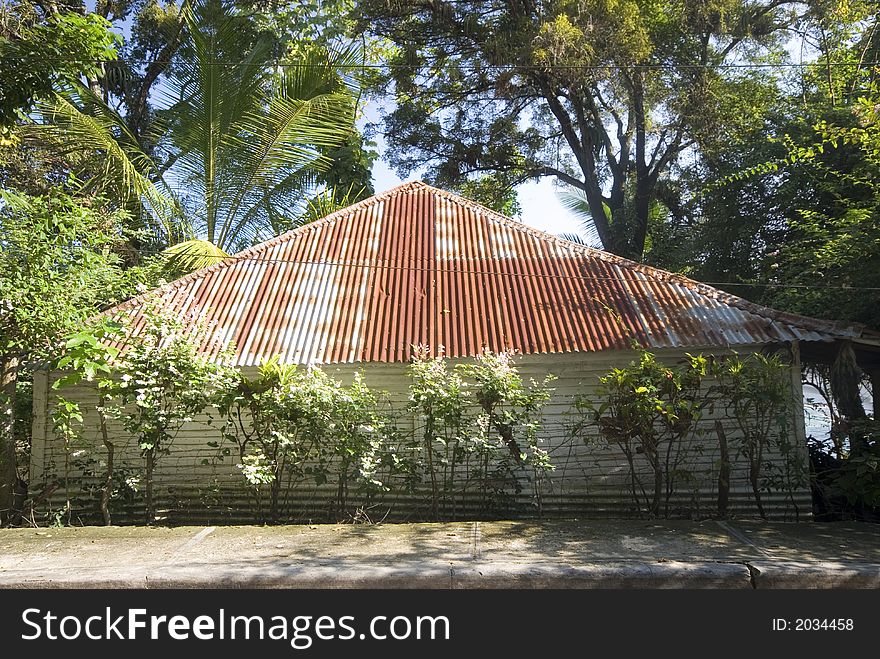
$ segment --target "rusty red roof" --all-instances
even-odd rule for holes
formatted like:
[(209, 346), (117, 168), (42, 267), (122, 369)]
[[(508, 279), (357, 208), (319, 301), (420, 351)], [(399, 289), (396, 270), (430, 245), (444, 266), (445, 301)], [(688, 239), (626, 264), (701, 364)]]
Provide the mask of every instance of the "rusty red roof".
[(512, 350), (525, 354), (626, 349), (635, 342), (647, 348), (736, 346), (795, 340), (822, 341), (859, 334), (860, 329), (768, 309), (700, 283), (540, 232), (463, 198), (417, 181), (381, 193), (128, 301), (107, 312), (131, 317), (134, 333), (142, 325), (144, 304), (148, 296), (159, 296), (165, 309), (186, 318), (198, 317), (212, 329), (202, 348), (215, 354), (221, 345), (234, 344), (237, 365), (256, 365), (274, 355), (289, 363), (400, 362), (409, 360), (416, 344), (452, 357), (473, 356), (487, 348), (493, 351)]

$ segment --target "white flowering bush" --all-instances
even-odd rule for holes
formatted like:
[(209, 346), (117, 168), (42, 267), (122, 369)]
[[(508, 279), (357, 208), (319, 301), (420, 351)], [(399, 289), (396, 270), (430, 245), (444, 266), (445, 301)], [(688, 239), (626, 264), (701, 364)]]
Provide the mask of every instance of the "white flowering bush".
[(511, 491), (517, 495), (523, 490), (522, 479), (531, 482), (536, 504), (540, 507), (541, 482), (553, 466), (539, 436), (543, 407), (550, 397), (552, 378), (526, 384), (520, 376), (511, 353), (494, 353), (487, 351), (468, 364), (460, 364), (452, 368), (444, 356), (431, 357), (425, 347), (418, 347), (410, 366), (410, 409), (417, 413), (420, 425), (417, 431), (422, 437), (422, 471), (431, 488), (431, 513), (434, 519), (439, 518), (441, 508), (455, 519), (459, 500), (475, 488), (484, 509), (501, 506)]
[(547, 474), (554, 468), (540, 437), (543, 407), (549, 401), (552, 391), (550, 385), (556, 378), (550, 375), (540, 382), (532, 380), (527, 384), (520, 375), (514, 361), (513, 352), (494, 353), (486, 351), (470, 364), (462, 364), (457, 367), (460, 373), (470, 381), (470, 390), (479, 410), (477, 421), (480, 452), (483, 457), (483, 468), (481, 474), (484, 500), (491, 504), (501, 504), (510, 489), (516, 494), (522, 493), (524, 479), (531, 484), (534, 502), (540, 513), (542, 483)]
[[(431, 518), (458, 518), (465, 505), (481, 502), (484, 512), (491, 512), (532, 482), (539, 506), (541, 478), (554, 467), (539, 438), (543, 405), (550, 396), (549, 381), (524, 383), (510, 354), (486, 353), (473, 362), (452, 367), (445, 357), (431, 357), (426, 349), (418, 349), (410, 367), (410, 405), (394, 412), (384, 395), (370, 388), (360, 372), (348, 387), (317, 368), (304, 368), (268, 360), (252, 378), (224, 365), (226, 353), (215, 363), (198, 352), (192, 333), (208, 331), (192, 319), (176, 320), (153, 306), (146, 311), (144, 327), (133, 338), (131, 328), (113, 335), (114, 342), (125, 336), (126, 348), (120, 353), (106, 348), (107, 328), (81, 333), (68, 341), (65, 358), (58, 364), (70, 372), (55, 384), (95, 381), (99, 392), (99, 413), (107, 458), (91, 470), (100, 468), (102, 512), (108, 524), (110, 497), (144, 497), (148, 521), (155, 521), (154, 472), (161, 458), (172, 452), (174, 439), (184, 425), (203, 412), (220, 431), (220, 440), (207, 442), (216, 452), (215, 461), (230, 459), (255, 500), (261, 521), (279, 522), (296, 516), (291, 500), (299, 486), (319, 487), (329, 495), (329, 517), (338, 520), (370, 518), (365, 513), (387, 503), (386, 492), (417, 492), (429, 485)], [(114, 445), (105, 420), (117, 418), (137, 440), (144, 468), (114, 474)], [(76, 428), (59, 416), (56, 431), (68, 446)], [(398, 412), (416, 416), (416, 426), (405, 430), (396, 423)]]
[(474, 468), (468, 463), (480, 444), (471, 442), (468, 430), (471, 420), (468, 416), (469, 401), (467, 387), (460, 374), (450, 367), (447, 360), (443, 356), (431, 357), (426, 347), (417, 346), (409, 367), (410, 385), (410, 408), (417, 416), (420, 425), (415, 432), (422, 437), (422, 471), (430, 486), (432, 519), (439, 519), (441, 505), (444, 509), (449, 508), (454, 517), (457, 500), (457, 488), (467, 489), (467, 476)]
[[(278, 522), (288, 509), (288, 494), (300, 483), (307, 480), (318, 486), (332, 483), (337, 486), (331, 514), (339, 518), (344, 515), (351, 485), (369, 494), (386, 488), (379, 474), (385, 462), (384, 420), (379, 413), (376, 397), (358, 374), (352, 387), (346, 387), (317, 368), (303, 368), (281, 364), (277, 358), (264, 363), (254, 379), (239, 375), (221, 391), (216, 404), (220, 413), (224, 443), (234, 445), (238, 458), (237, 467), (250, 487), (264, 521)], [(222, 457), (227, 447), (213, 443)]]
[(254, 453), (241, 456), (241, 461), (237, 466), (242, 473), (246, 481), (253, 487), (259, 488), (259, 486), (272, 483), (275, 479), (273, 465), (269, 463), (262, 451), (256, 449)]
[(388, 491), (389, 487), (382, 475), (383, 468), (393, 463), (393, 452), (389, 438), (391, 428), (388, 417), (380, 412), (379, 400), (375, 392), (367, 386), (361, 373), (356, 373), (351, 387), (343, 387), (337, 382), (333, 382), (333, 396), (334, 400), (330, 431), (332, 453), (334, 460), (337, 489), (334, 505), (336, 517), (342, 518), (347, 510), (349, 490), (352, 483), (368, 496), (380, 492)]
[(144, 488), (147, 522), (152, 523), (155, 519), (155, 505), (153, 489), (153, 475), (158, 460), (169, 453), (175, 436), (182, 426), (207, 407), (218, 390), (222, 389), (231, 376), (228, 370), (199, 353), (183, 322), (169, 314), (163, 313), (155, 305), (148, 305), (145, 315), (145, 326), (136, 338), (130, 339), (127, 349), (115, 366), (118, 382), (119, 414), (125, 428), (136, 436), (145, 463)]

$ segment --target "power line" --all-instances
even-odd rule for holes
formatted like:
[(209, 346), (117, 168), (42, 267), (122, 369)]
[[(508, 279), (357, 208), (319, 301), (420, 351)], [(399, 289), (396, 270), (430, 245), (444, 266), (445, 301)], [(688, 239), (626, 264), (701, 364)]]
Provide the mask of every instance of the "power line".
[[(588, 281), (622, 281), (621, 277), (594, 276), (590, 275), (569, 275), (553, 273), (535, 273), (449, 268), (445, 270), (438, 266), (424, 267), (375, 262), (363, 263), (340, 261), (311, 261), (292, 259), (277, 259), (232, 255), (225, 257), (218, 255), (205, 255), (201, 258), (216, 259), (220, 262), (267, 264), (289, 264), (305, 266), (321, 266), (370, 268), (414, 272), (432, 272), (489, 276), (503, 276), (542, 279)], [(718, 286), (748, 286), (817, 289), (864, 291), (880, 291), (880, 287), (854, 287), (848, 286), (771, 283), (720, 282), (691, 280), (699, 284)], [(444, 261), (438, 259), (409, 259), (413, 261), (430, 261), (440, 264)], [(671, 272), (673, 283), (677, 277), (684, 277)], [(449, 262), (461, 262), (461, 258), (449, 259)]]
[[(356, 268), (414, 272), (426, 272), (498, 277), (499, 276), (526, 279), (584, 281), (638, 281), (638, 280), (615, 277), (588, 275), (570, 275), (555, 273), (514, 272), (510, 271), (464, 269), (452, 267), (442, 268), (443, 259), (408, 259), (412, 262), (421, 262), (426, 261), (439, 264), (435, 266), (424, 266), (375, 262), (331, 261), (267, 258), (256, 256), (218, 255), (206, 254), (198, 257), (200, 259), (215, 259), (219, 262), (255, 264), (284, 264), (311, 267), (333, 267)], [(691, 280), (698, 284), (713, 286), (725, 286), (849, 291), (858, 292), (879, 292), (880, 287), (813, 284), (795, 284), (776, 282), (755, 282), (713, 281)], [(678, 278), (685, 276), (669, 272), (671, 282), (675, 283)], [(448, 263), (461, 262), (463, 258), (448, 259)], [(0, 253), (17, 251), (0, 249)], [(85, 246), (69, 246), (84, 250)], [(162, 253), (154, 253), (147, 256), (156, 256)]]
[[(232, 61), (201, 62), (205, 66), (237, 67), (331, 69), (359, 70), (368, 69), (417, 69), (455, 66), (460, 69), (474, 71), (496, 70), (505, 71), (526, 70), (530, 71), (559, 70), (692, 70), (725, 69), (791, 69), (816, 67), (823, 68), (880, 66), (880, 61), (794, 62), (775, 62), (696, 64), (670, 64), (666, 63), (622, 65), (612, 64), (479, 64), (446, 63), (442, 64), (422, 63), (377, 63), (349, 64), (341, 63), (313, 64), (277, 61), (262, 62)], [(83, 65), (124, 63), (124, 60), (68, 60), (60, 63), (75, 65)], [(167, 66), (173, 64), (174, 60), (155, 60), (154, 64)], [(11, 59), (28, 59), (12, 55)]]

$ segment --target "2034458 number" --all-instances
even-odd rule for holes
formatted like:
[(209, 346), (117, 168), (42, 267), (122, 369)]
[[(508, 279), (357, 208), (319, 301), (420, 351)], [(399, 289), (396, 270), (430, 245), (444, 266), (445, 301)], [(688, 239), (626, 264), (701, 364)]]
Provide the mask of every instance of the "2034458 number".
[(818, 618), (800, 618), (793, 620), (789, 620), (781, 618), (773, 619), (772, 631), (852, 631), (854, 628), (854, 621), (850, 618), (822, 619)]

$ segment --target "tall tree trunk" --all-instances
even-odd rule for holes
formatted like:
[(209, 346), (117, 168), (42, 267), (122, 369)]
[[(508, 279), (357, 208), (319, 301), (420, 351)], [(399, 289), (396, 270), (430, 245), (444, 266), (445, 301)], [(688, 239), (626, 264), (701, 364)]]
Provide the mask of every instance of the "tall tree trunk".
[(146, 461), (145, 478), (146, 481), (145, 486), (146, 522), (149, 526), (155, 522), (155, 508), (153, 494), (153, 475), (155, 463), (155, 449), (149, 449), (145, 456)]
[(863, 423), (868, 419), (861, 398), (861, 383), (863, 375), (857, 363), (851, 341), (838, 341), (836, 355), (830, 371), (830, 382), (832, 395), (842, 421), (843, 428), (850, 441), (850, 450), (852, 455), (857, 456), (864, 454), (868, 448), (868, 443), (864, 433)]
[(17, 356), (11, 356), (0, 357), (0, 526), (5, 525), (15, 515), (13, 511), (16, 485), (18, 479), (14, 432), (14, 416), (15, 396), (19, 361)]
[(632, 99), (635, 128), (635, 185), (634, 196), (631, 203), (631, 211), (627, 213), (626, 224), (618, 227), (617, 254), (638, 261), (642, 259), (647, 233), (647, 226), (652, 190), (647, 151), (647, 121), (644, 84), (641, 71), (635, 71), (632, 77)]
[[(109, 502), (112, 494), (113, 484), (114, 460), (115, 448), (114, 444), (110, 441), (105, 417), (103, 411), (100, 411), (100, 429), (103, 443), (107, 453), (106, 461), (105, 480), (101, 495), (100, 508), (105, 526), (111, 526), (111, 517), (109, 509)], [(102, 399), (101, 406), (105, 405), (106, 401)]]
[(136, 137), (140, 138), (144, 128), (144, 122), (148, 112), (148, 105), (149, 97), (154, 85), (162, 73), (164, 73), (181, 44), (183, 29), (185, 25), (185, 20), (181, 15), (173, 32), (165, 45), (155, 58), (146, 68), (144, 76), (138, 88), (128, 114), (127, 121), (129, 128)]
[(653, 186), (648, 175), (644, 174), (637, 177), (635, 194), (633, 202), (633, 217), (634, 225), (631, 238), (626, 250), (627, 253), (622, 255), (637, 261), (641, 261), (646, 243), (652, 196)]

